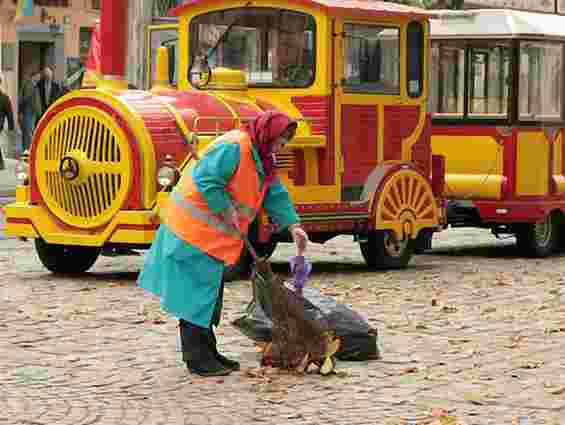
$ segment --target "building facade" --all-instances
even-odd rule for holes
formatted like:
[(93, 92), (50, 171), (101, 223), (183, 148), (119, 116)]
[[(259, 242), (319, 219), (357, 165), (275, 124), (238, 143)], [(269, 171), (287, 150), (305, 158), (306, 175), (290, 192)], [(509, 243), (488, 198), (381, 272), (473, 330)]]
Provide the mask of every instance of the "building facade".
[(23, 16), (16, 19), (17, 0), (0, 0), (0, 73), (4, 76), (3, 90), (7, 92), (16, 104), (17, 95), (21, 81), (30, 73), (36, 72), (46, 65), (54, 66), (56, 79), (63, 80), (85, 61), (89, 49), (91, 32), (100, 14), (100, 0), (34, 0), (33, 16)]

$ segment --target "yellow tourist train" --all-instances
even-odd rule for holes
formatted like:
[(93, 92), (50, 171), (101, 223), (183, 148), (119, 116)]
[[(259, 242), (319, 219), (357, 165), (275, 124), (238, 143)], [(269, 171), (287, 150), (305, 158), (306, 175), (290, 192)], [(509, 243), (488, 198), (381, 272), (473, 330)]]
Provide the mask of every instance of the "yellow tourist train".
[[(407, 266), (419, 239), (442, 229), (445, 224), (441, 198), (444, 179), (442, 158), (431, 158), (431, 118), (428, 111), (429, 19), (425, 10), (380, 1), (296, 0), (190, 0), (170, 12), (179, 20), (168, 27), (150, 27), (149, 42), (153, 31), (161, 33), (161, 47), (152, 46), (148, 55), (153, 80), (149, 90), (131, 90), (124, 79), (126, 48), (125, 37), (127, 2), (104, 0), (101, 19), (102, 67), (96, 88), (75, 90), (53, 104), (36, 127), (28, 168), (20, 167), (16, 201), (5, 208), (8, 235), (33, 239), (43, 266), (56, 273), (82, 273), (92, 266), (103, 249), (119, 248), (140, 249), (149, 248), (158, 226), (158, 201), (165, 199), (183, 168), (214, 138), (271, 109), (284, 111), (300, 122), (296, 136), (277, 159), (280, 176), (288, 188), (304, 226), (313, 242), (323, 243), (338, 235), (353, 235), (370, 268), (397, 268)], [(279, 234), (265, 216), (259, 216), (251, 234), (254, 243), (264, 255), (270, 255), (278, 242), (289, 241), (289, 235)]]
[(432, 152), (446, 159), (445, 194), (449, 200), (446, 215), (450, 226), (470, 226), (490, 228), (495, 235), (507, 234), (516, 236), (518, 246), (523, 253), (535, 256), (546, 256), (563, 247), (563, 214), (565, 210), (565, 143), (564, 138), (565, 116), (564, 58), (565, 46), (565, 16), (509, 10), (437, 11), (431, 21), (432, 46), (430, 108), (433, 117)]

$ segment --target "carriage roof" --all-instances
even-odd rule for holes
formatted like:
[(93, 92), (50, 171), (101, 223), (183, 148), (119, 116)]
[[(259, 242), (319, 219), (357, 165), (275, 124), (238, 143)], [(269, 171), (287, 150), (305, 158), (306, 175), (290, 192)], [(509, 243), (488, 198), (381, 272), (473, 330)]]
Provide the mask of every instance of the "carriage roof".
[[(288, 0), (280, 3), (282, 8), (286, 4), (293, 3), (304, 6), (318, 8), (332, 15), (340, 15), (371, 17), (376, 18), (402, 15), (420, 19), (428, 18), (430, 14), (426, 10), (414, 7), (382, 1), (374, 0)], [(210, 5), (216, 5), (218, 0), (187, 0), (182, 4), (172, 9), (169, 13), (170, 16), (179, 16), (185, 13), (191, 7), (209, 4)]]
[(481, 9), (477, 10), (457, 11), (438, 11), (430, 12), (431, 17), (431, 35), (433, 39), (464, 39), (475, 38), (502, 39), (525, 38), (548, 39), (558, 39), (565, 40), (565, 16), (504, 9)]

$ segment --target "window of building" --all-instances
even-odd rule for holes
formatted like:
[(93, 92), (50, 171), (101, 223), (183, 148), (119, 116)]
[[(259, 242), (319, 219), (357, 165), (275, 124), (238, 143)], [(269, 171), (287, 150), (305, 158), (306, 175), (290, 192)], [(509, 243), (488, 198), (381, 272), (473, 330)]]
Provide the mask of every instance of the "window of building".
[(91, 8), (96, 10), (100, 10), (101, 8), (101, 0), (91, 0)]
[(562, 115), (563, 59), (563, 47), (559, 44), (528, 42), (522, 42), (520, 46), (520, 89), (519, 104), (520, 120), (560, 120)]
[(345, 90), (381, 94), (400, 95), (400, 30), (397, 28), (377, 26), (352, 24), (345, 24), (345, 55), (344, 86)]
[(89, 51), (91, 43), (92, 32), (92, 28), (86, 27), (81, 27), (79, 33), (79, 56), (82, 58), (87, 58)]

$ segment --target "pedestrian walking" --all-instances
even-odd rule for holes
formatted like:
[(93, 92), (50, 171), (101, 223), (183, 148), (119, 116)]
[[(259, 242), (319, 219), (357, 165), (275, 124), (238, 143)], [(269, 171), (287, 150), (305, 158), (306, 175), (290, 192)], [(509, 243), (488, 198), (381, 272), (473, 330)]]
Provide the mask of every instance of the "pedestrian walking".
[[(8, 95), (3, 92), (2, 88), (3, 80), (0, 74), (0, 133), (2, 133), (4, 129), (5, 122), (7, 121), (8, 125), (8, 130), (12, 132), (15, 130), (15, 126), (13, 112), (12, 104), (10, 99)], [(2, 152), (0, 151), (0, 169), (5, 169), (5, 166)]]
[(32, 71), (28, 71), (21, 87), (18, 102), (18, 119), (22, 135), (22, 152), (30, 149), (32, 137), (35, 126), (35, 121), (33, 103), (33, 99), (36, 82), (39, 80), (39, 73), (35, 73)]
[(53, 68), (49, 66), (45, 66), (41, 74), (41, 77), (35, 86), (33, 101), (34, 112), (36, 123), (38, 122), (49, 107), (52, 104), (60, 97), (64, 95), (66, 91), (64, 88), (62, 83), (54, 80)]
[(161, 211), (162, 223), (147, 257), (138, 281), (140, 287), (160, 297), (162, 308), (179, 318), (179, 325), (183, 360), (191, 372), (203, 376), (227, 375), (240, 367), (239, 363), (218, 353), (213, 327), (219, 325), (223, 300), (223, 274), (225, 265), (234, 265), (241, 256), (243, 244), (239, 231), (246, 234), (259, 209), (263, 208), (282, 230), (288, 229), (301, 255), (309, 239), (301, 226), (288, 192), (275, 175), (275, 154), (294, 137), (298, 124), (283, 113), (268, 111), (238, 130), (233, 130), (221, 136), (193, 167), (186, 170)]

